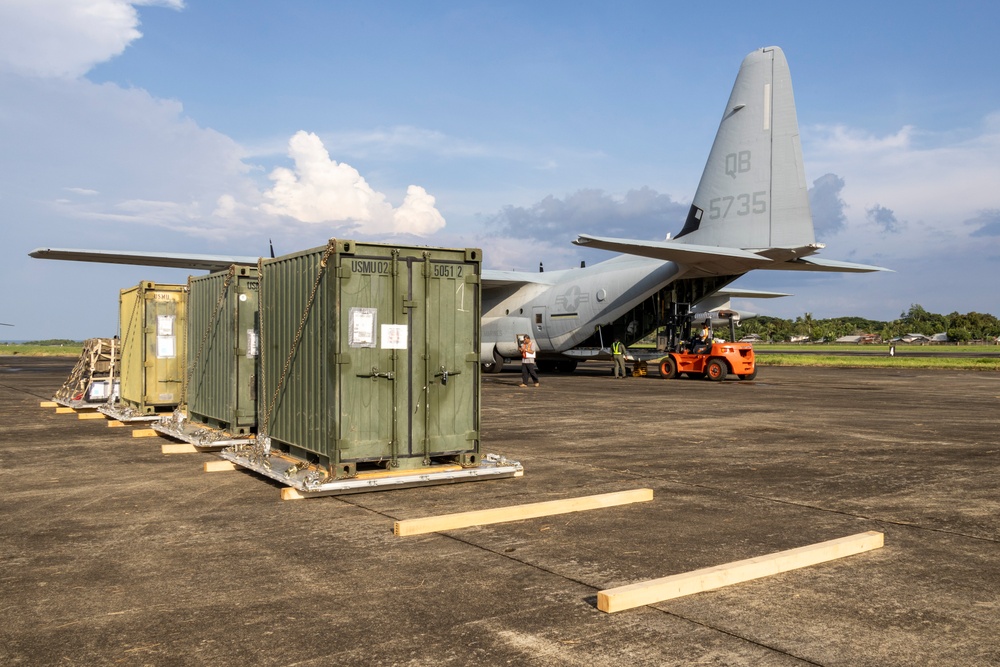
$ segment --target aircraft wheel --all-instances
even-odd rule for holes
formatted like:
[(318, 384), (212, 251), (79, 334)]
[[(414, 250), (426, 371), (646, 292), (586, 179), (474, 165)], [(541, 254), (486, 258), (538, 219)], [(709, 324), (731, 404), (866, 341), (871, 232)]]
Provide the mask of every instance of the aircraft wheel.
[(500, 355), (496, 349), (493, 350), (493, 362), (491, 363), (482, 364), (482, 369), (484, 373), (494, 374), (498, 374), (502, 371), (504, 363), (504, 358)]
[(676, 363), (672, 357), (668, 357), (662, 361), (659, 367), (659, 373), (661, 378), (666, 379), (675, 379), (678, 375)]
[(725, 362), (719, 359), (711, 359), (706, 366), (705, 375), (706, 379), (713, 381), (721, 381), (726, 377), (727, 369)]
[(756, 377), (757, 373), (757, 369), (755, 365), (753, 372), (748, 374), (744, 374), (737, 376), (742, 380), (752, 380)]

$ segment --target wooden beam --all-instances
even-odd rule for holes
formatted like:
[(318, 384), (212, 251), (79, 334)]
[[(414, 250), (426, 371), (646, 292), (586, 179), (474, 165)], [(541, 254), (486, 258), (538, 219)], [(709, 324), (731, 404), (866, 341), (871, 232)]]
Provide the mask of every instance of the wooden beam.
[(40, 403), (40, 407), (43, 408), (52, 408), (60, 406), (57, 402), (53, 401), (43, 401), (41, 402)]
[(110, 428), (124, 427), (126, 424), (119, 420), (109, 419), (107, 426)]
[(71, 414), (76, 412), (74, 408), (68, 407), (56, 407), (55, 412), (57, 414)]
[(236, 464), (227, 460), (220, 460), (214, 461), (205, 462), (203, 468), (204, 472), (214, 472), (231, 471), (237, 468)]
[(132, 432), (132, 438), (139, 438), (154, 437), (159, 436), (159, 433), (153, 429), (134, 429)]
[(161, 445), (161, 454), (167, 454), (195, 453), (199, 450), (192, 444), (185, 443), (183, 444), (165, 444)]
[(280, 498), (282, 501), (293, 500), (299, 500), (307, 498), (309, 496), (304, 495), (293, 487), (282, 487), (280, 494)]
[(883, 547), (884, 533), (869, 531), (867, 532), (767, 555), (601, 591), (597, 596), (598, 609), (610, 613), (655, 603), (772, 575), (868, 551)]
[(97, 412), (81, 412), (77, 414), (79, 420), (89, 420), (106, 419), (106, 417), (103, 413)]
[(535, 503), (508, 507), (397, 521), (394, 526), (394, 535), (405, 536), (527, 519), (649, 501), (653, 499), (653, 489), (644, 488), (598, 495)]

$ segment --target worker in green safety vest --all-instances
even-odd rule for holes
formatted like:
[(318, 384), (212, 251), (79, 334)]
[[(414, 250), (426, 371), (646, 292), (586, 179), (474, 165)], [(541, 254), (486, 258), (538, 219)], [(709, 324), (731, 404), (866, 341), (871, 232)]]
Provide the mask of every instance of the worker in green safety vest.
[(614, 361), (614, 376), (616, 379), (620, 377), (622, 378), (626, 377), (626, 368), (625, 364), (626, 346), (617, 338), (615, 338), (612, 344), (611, 349)]

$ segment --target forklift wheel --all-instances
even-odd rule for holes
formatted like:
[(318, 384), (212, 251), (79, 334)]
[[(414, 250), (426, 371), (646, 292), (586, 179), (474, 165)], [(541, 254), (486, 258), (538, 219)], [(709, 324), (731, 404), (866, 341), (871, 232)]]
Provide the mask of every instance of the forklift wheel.
[(666, 379), (675, 379), (678, 375), (676, 362), (670, 357), (668, 357), (662, 361), (659, 367), (659, 373), (661, 378)]
[(719, 359), (711, 359), (706, 366), (705, 375), (706, 379), (713, 381), (721, 381), (726, 377), (727, 369), (725, 362)]

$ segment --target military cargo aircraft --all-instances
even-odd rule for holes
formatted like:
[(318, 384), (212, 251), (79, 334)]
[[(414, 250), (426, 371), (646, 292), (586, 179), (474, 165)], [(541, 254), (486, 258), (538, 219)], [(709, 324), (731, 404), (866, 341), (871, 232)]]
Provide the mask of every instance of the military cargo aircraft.
[[(731, 297), (768, 298), (784, 294), (733, 289), (726, 286), (754, 269), (850, 272), (888, 271), (881, 267), (818, 258), (814, 255), (825, 246), (815, 241), (790, 75), (785, 55), (777, 46), (751, 52), (742, 63), (686, 220), (678, 235), (659, 242), (581, 235), (573, 243), (622, 254), (591, 266), (548, 272), (483, 271), (481, 361), (487, 371), (499, 372), (506, 359), (518, 358), (517, 335), (530, 333), (536, 344), (540, 369), (572, 371), (580, 360), (607, 357), (609, 344), (617, 336), (628, 346), (661, 329), (675, 304), (683, 304), (686, 312), (706, 312), (716, 321), (741, 317), (727, 306)], [(234, 264), (256, 264), (256, 257), (51, 249), (38, 249), (29, 254), (41, 258), (162, 266), (216, 271)]]

